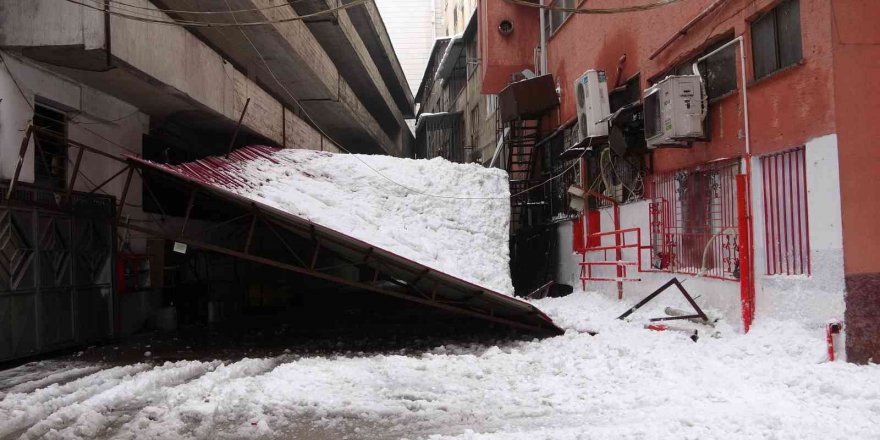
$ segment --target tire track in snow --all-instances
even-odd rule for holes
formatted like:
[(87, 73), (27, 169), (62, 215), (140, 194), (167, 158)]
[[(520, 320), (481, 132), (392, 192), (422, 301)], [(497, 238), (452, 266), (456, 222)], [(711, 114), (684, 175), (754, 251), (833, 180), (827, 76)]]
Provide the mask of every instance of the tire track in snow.
[(212, 394), (217, 386), (223, 386), (236, 379), (259, 376), (272, 370), (282, 362), (281, 357), (268, 359), (244, 359), (234, 363), (221, 365), (197, 379), (183, 385), (165, 388), (128, 420), (111, 428), (113, 432), (109, 438), (128, 440), (151, 438), (159, 439), (168, 438), (173, 431), (180, 437), (211, 438), (216, 424), (216, 417), (222, 402)]
[(80, 402), (117, 385), (123, 380), (131, 375), (147, 370), (150, 366), (146, 364), (136, 364), (134, 365), (110, 368), (63, 384), (54, 384), (27, 394), (8, 394), (0, 403), (0, 433), (0, 438), (14, 438), (16, 433), (20, 433), (61, 408)]
[(125, 409), (134, 403), (135, 407), (149, 401), (152, 396), (163, 387), (174, 386), (191, 380), (215, 368), (219, 363), (218, 361), (206, 363), (195, 361), (182, 361), (174, 363), (167, 363), (144, 372), (123, 378), (111, 387), (100, 392), (85, 400), (61, 407), (26, 430), (21, 437), (22, 440), (38, 439), (52, 432), (62, 438), (94, 438), (101, 434), (104, 427), (116, 419), (120, 408)]
[(25, 394), (55, 384), (59, 385), (94, 373), (102, 369), (103, 367), (96, 365), (86, 367), (67, 369), (52, 373), (40, 379), (28, 381), (14, 386), (6, 390), (6, 395), (20, 393)]
[(44, 361), (27, 364), (0, 372), (0, 400), (8, 394), (10, 389), (30, 381), (35, 381), (43, 379), (50, 375), (67, 370), (67, 369), (80, 367), (88, 365), (84, 363), (75, 363), (52, 361)]

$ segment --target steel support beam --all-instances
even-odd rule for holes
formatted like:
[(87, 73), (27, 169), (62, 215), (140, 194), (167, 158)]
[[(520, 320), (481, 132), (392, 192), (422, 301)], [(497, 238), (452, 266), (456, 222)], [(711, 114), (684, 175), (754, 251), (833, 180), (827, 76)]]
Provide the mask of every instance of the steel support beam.
[(407, 301), (462, 315), (480, 319), (528, 331), (543, 333), (557, 333), (556, 328), (526, 324), (508, 319), (495, 316), (491, 313), (479, 312), (431, 300), (413, 296), (376, 286), (346, 279), (315, 271), (309, 268), (305, 268), (259, 256), (229, 249), (219, 246), (194, 240), (184, 237), (174, 237), (166, 233), (135, 225), (125, 224), (120, 227), (143, 233), (171, 241), (181, 242), (193, 247), (266, 265), (345, 286), (364, 290)]
[(181, 226), (180, 235), (184, 234), (190, 218), (191, 217), (191, 213), (195, 203), (195, 199), (199, 188), (193, 188), (190, 193), (185, 213), (185, 217)]
[(128, 171), (122, 194), (118, 202), (117, 207), (118, 210), (116, 220), (117, 225), (119, 225), (121, 220), (123, 211), (130, 186), (131, 181), (134, 171), (134, 167), (127, 167)]
[(73, 169), (71, 173), (72, 175), (65, 196), (65, 200), (70, 200), (79, 172), (79, 170), (85, 150), (85, 149), (79, 147)]
[(15, 186), (18, 181), (28, 147), (33, 132), (34, 126), (29, 125), (21, 143), (19, 153), (19, 157), (13, 177), (9, 185), (5, 199), (9, 200), (14, 192)]
[(89, 191), (88, 194), (93, 194), (95, 193), (105, 186), (110, 182), (119, 176), (130, 168), (126, 166), (108, 178), (103, 181), (98, 185), (94, 188)]

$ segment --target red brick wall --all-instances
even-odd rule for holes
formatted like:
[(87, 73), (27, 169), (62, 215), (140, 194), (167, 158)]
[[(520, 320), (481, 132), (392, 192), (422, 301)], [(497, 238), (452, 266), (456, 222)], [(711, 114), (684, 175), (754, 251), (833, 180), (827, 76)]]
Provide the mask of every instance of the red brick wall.
[[(877, 235), (880, 215), (880, 188), (876, 181), (880, 173), (880, 100), (880, 0), (800, 0), (803, 62), (755, 82), (751, 64), (750, 20), (778, 4), (780, 0), (729, 0), (653, 59), (649, 59), (652, 53), (715, 0), (689, 0), (649, 11), (609, 15), (573, 15), (548, 41), (548, 65), (562, 91), (560, 109), (544, 121), (550, 128), (570, 119), (576, 114), (571, 82), (589, 68), (606, 70), (611, 85), (618, 81), (616, 71), (620, 57), (626, 55), (621, 80), (640, 73), (643, 89), (650, 79), (687, 60), (719, 38), (731, 34), (743, 36), (746, 44), (747, 76), (752, 152), (757, 155), (803, 145), (810, 139), (835, 132), (838, 136), (845, 273), (847, 277), (847, 300), (848, 353), (854, 362), (880, 358), (880, 247), (880, 239)], [(712, 105), (711, 142), (697, 143), (687, 150), (663, 149), (654, 152), (654, 171), (661, 172), (745, 153), (741, 93), (735, 92)], [(484, 63), (490, 66), (491, 85), (483, 91), (495, 93), (511, 74), (513, 53), (519, 50), (521, 63), (531, 59), (533, 48), (539, 44), (537, 31), (527, 40), (509, 40), (500, 46), (488, 15), (489, 28), (481, 30)], [(491, 12), (491, 17), (514, 16), (521, 22), (531, 16), (537, 22), (533, 9), (513, 5), (503, 0), (481, 0), (480, 8)], [(643, 4), (644, 0), (590, 0), (578, 6), (596, 8)], [(738, 90), (742, 89), (737, 65)]]
[[(481, 73), (482, 87), (481, 92), (485, 94), (498, 94), (509, 82), (512, 74), (528, 69), (534, 69), (534, 48), (539, 45), (539, 15), (536, 9), (515, 6), (502, 0), (481, 0), (478, 8), (479, 18), (478, 26), (482, 68)], [(498, 30), (499, 25), (504, 19), (513, 23), (513, 32), (503, 36)]]
[[(550, 40), (548, 50), (550, 71), (554, 73), (562, 88), (561, 120), (566, 121), (577, 113), (570, 84), (588, 68), (606, 69), (610, 83), (617, 81), (615, 72), (621, 55), (626, 55), (622, 80), (640, 72), (643, 89), (649, 79), (662, 74), (672, 67), (688, 59), (722, 36), (732, 33), (746, 36), (747, 60), (751, 63), (748, 19), (773, 6), (777, 2), (769, 0), (730, 0), (652, 60), (649, 56), (689, 21), (715, 0), (699, 0), (678, 3), (651, 11), (612, 15), (576, 15), (571, 17)], [(753, 154), (759, 154), (804, 144), (808, 139), (834, 132), (834, 111), (832, 103), (832, 63), (829, 4), (826, 0), (801, 0), (801, 14), (804, 62), (800, 65), (748, 86)], [(744, 149), (741, 95), (736, 92), (712, 106), (712, 142), (698, 143), (688, 150), (661, 149), (655, 153), (655, 166), (658, 171), (671, 170), (720, 158), (741, 155)], [(583, 5), (595, 8), (633, 3), (619, 0), (593, 0)], [(752, 81), (751, 65), (746, 76)], [(737, 82), (741, 88), (738, 61)]]
[(834, 86), (840, 170), (845, 272), (847, 284), (846, 311), (847, 339), (847, 351), (849, 359), (855, 362), (880, 361), (880, 239), (877, 235), (880, 216), (880, 189), (876, 180), (880, 173), (880, 124), (876, 119), (880, 112), (880, 27), (877, 22), (880, 15), (880, 3), (875, 0), (835, 0), (831, 11), (834, 45)]

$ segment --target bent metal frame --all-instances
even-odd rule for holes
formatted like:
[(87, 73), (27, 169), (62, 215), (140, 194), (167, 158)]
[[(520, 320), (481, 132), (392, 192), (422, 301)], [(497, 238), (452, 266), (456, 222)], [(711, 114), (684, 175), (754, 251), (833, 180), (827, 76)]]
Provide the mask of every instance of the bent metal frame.
[[(226, 157), (214, 157), (178, 166), (159, 164), (130, 155), (119, 157), (78, 142), (64, 139), (70, 149), (77, 150), (66, 192), (58, 203), (63, 208), (65, 201), (69, 201), (86, 153), (102, 156), (122, 164), (123, 168), (90, 190), (89, 194), (99, 192), (112, 181), (125, 175), (122, 193), (116, 196), (116, 211), (115, 222), (117, 227), (220, 254), (269, 266), (340, 285), (358, 289), (538, 334), (557, 335), (563, 332), (548, 316), (529, 303), (484, 288), (431, 268), (331, 229), (283, 211), (250, 200), (225, 189), (219, 185), (234, 183), (215, 172), (223, 163), (265, 157), (276, 149), (272, 147), (247, 147), (235, 151)], [(186, 191), (188, 202), (180, 230), (173, 231), (166, 227), (151, 228), (122, 221), (122, 208), (126, 202), (134, 173), (140, 174), (146, 193), (161, 211), (165, 211), (144, 176), (144, 171), (156, 172), (164, 179)], [(187, 229), (198, 197), (209, 198), (246, 210), (246, 215), (237, 214), (215, 226), (249, 217), (249, 224), (243, 245), (236, 247), (199, 237)], [(258, 225), (271, 232), (286, 253), (286, 258), (264, 255), (252, 248), (255, 231)], [(16, 203), (11, 197), (18, 180), (31, 137), (36, 133), (47, 136), (58, 135), (30, 125), (26, 131), (19, 153), (19, 159), (7, 192), (3, 197), (3, 204)], [(372, 273), (372, 280), (363, 281), (341, 277), (331, 272), (342, 266), (368, 268)], [(284, 234), (298, 236), (301, 242), (310, 242), (309, 256), (300, 256), (284, 238)], [(328, 267), (318, 267), (319, 255), (330, 252), (347, 263)]]

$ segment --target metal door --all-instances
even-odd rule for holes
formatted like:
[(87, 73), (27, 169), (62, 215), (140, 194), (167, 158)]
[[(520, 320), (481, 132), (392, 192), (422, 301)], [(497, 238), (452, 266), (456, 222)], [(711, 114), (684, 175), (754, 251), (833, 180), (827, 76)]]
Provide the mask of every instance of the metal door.
[(114, 201), (111, 197), (73, 193), (69, 201), (65, 201), (60, 193), (18, 185), (10, 200), (0, 205), (0, 362), (85, 343), (96, 342), (113, 336), (113, 278), (115, 230), (112, 225)]

